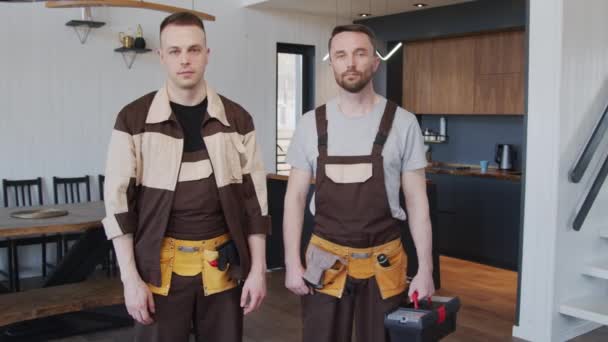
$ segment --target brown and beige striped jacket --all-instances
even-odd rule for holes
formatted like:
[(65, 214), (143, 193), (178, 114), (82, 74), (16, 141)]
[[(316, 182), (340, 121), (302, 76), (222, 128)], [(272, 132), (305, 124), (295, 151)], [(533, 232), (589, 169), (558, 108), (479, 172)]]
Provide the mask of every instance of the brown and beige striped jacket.
[(239, 251), (242, 272), (241, 277), (245, 277), (249, 271), (251, 263), (247, 239), (248, 234), (270, 234), (270, 219), (268, 215), (265, 171), (256, 137), (252, 118), (241, 106), (218, 94), (207, 85), (208, 106), (201, 132), (209, 155), (209, 160), (182, 164), (183, 142), (183, 132), (171, 108), (166, 87), (146, 95), (125, 106), (118, 115), (110, 140), (105, 175), (104, 191), (106, 214), (103, 223), (107, 237), (111, 239), (124, 234), (134, 234), (134, 250), (137, 267), (143, 281), (160, 287), (160, 250), (171, 211), (175, 187), (179, 179), (197, 179), (197, 174), (209, 174), (211, 166), (218, 188), (221, 205), (229, 231)]

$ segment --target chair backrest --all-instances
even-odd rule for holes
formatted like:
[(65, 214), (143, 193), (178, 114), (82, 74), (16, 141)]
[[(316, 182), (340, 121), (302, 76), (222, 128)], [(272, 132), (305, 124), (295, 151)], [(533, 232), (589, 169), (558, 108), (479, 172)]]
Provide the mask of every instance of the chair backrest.
[[(34, 204), (32, 200), (32, 187), (37, 185), (38, 205), (43, 205), (42, 192), (42, 178), (40, 177), (34, 179), (20, 180), (11, 180), (3, 179), (3, 191), (4, 207), (9, 207), (9, 193), (14, 193), (13, 202), (16, 207), (29, 206), (33, 206)], [(36, 197), (36, 193), (34, 193), (34, 197)]]
[(99, 193), (99, 197), (103, 202), (104, 198), (104, 190), (105, 176), (100, 174), (101, 175), (98, 175)]
[(62, 186), (63, 188), (63, 203), (76, 203), (81, 202), (81, 190), (80, 185), (84, 185), (84, 188), (86, 197), (86, 201), (91, 201), (90, 192), (90, 184), (88, 175), (83, 177), (75, 177), (69, 178), (53, 177), (53, 181), (54, 197), (55, 204), (59, 204), (59, 187)]

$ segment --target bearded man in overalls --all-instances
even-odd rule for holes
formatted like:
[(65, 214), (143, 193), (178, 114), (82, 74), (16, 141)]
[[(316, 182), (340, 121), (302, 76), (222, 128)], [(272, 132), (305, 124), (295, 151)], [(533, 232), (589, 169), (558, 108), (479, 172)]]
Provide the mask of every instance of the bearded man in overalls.
[[(423, 139), (415, 116), (375, 92), (371, 80), (381, 61), (376, 53), (374, 33), (365, 26), (356, 24), (335, 27), (329, 41), (330, 62), (338, 86), (338, 96), (300, 118), (287, 155), (287, 163), (292, 166), (285, 200), (284, 231), (286, 271), (286, 287), (303, 299), (303, 342), (337, 342), (352, 341), (353, 323), (357, 342), (388, 342), (383, 323), (385, 315), (404, 301), (406, 294), (406, 257), (400, 238), (400, 226), (404, 225), (406, 213), (399, 203), (399, 190), (403, 189), (410, 228), (417, 252), (419, 267), (409, 286), (409, 297), (416, 291), (421, 299), (433, 294), (431, 226), (424, 169), (426, 162)], [(306, 252), (306, 265), (302, 264), (300, 253), (302, 226), (307, 195), (313, 176), (315, 180), (315, 195), (309, 206), (315, 217), (313, 234)]]

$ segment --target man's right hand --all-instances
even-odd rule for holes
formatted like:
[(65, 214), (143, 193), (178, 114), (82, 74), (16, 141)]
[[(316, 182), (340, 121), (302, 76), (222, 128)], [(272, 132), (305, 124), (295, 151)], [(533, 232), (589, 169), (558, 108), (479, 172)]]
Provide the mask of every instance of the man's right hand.
[(300, 263), (296, 263), (295, 265), (286, 265), (286, 273), (285, 286), (292, 292), (297, 295), (301, 296), (314, 293), (312, 289), (308, 286), (306, 284), (303, 279), (304, 269)]
[(152, 315), (155, 311), (154, 299), (152, 293), (145, 282), (140, 279), (134, 279), (123, 282), (124, 288), (125, 305), (129, 314), (138, 322), (145, 325), (148, 325), (154, 322)]

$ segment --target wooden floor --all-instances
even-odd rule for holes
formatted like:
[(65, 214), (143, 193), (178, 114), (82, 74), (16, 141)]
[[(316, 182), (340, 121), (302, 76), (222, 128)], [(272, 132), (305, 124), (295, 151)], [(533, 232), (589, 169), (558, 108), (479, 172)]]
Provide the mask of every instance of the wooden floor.
[[(447, 257), (441, 257), (442, 288), (437, 294), (449, 296), (460, 296), (462, 307), (458, 316), (457, 331), (442, 341), (458, 342), (522, 341), (511, 337), (515, 316), (517, 273)], [(299, 299), (283, 287), (284, 272), (274, 272), (269, 274), (268, 297), (261, 309), (245, 318), (245, 342), (300, 342), (300, 308)], [(132, 341), (132, 329), (122, 329), (59, 340), (65, 342), (105, 341)], [(572, 341), (580, 342), (607, 341), (608, 331), (604, 328)]]

